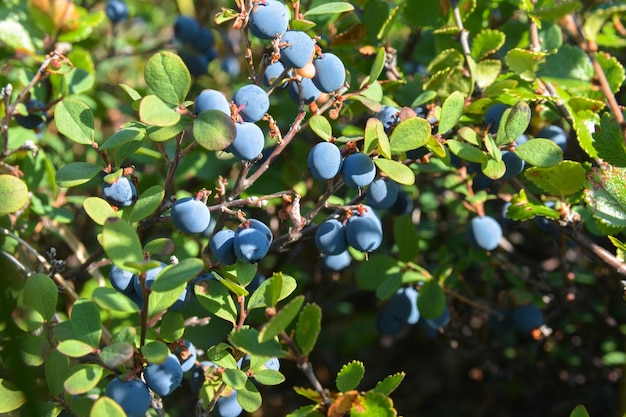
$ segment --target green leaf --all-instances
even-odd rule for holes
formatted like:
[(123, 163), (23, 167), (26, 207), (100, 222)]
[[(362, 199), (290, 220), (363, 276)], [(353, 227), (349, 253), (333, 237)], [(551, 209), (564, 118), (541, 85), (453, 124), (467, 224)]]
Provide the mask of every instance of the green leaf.
[(498, 60), (490, 59), (486, 59), (476, 63), (474, 74), (476, 85), (481, 89), (485, 89), (493, 84), (496, 80), (500, 74), (502, 69), (502, 62)]
[[(162, 312), (166, 309), (170, 307), (183, 295), (184, 291), (188, 291), (186, 282), (176, 287), (167, 290), (157, 291), (152, 290), (149, 299), (148, 316), (151, 318)], [(159, 279), (161, 274), (160, 273), (155, 282)]]
[(469, 127), (464, 126), (459, 129), (457, 133), (460, 138), (472, 145), (479, 147), (481, 146), (481, 139), (476, 131)]
[(324, 417), (324, 415), (319, 412), (318, 409), (321, 406), (317, 405), (310, 405), (301, 407), (290, 413), (285, 417)]
[(131, 142), (144, 140), (143, 139), (147, 133), (144, 129), (140, 129), (136, 127), (127, 127), (119, 130), (109, 137), (99, 148), (101, 150), (105, 150), (114, 149)]
[(159, 97), (162, 101), (174, 107), (183, 103), (189, 91), (191, 84), (191, 77), (187, 68), (183, 61), (177, 54), (167, 51), (163, 51), (155, 54), (149, 59), (144, 70), (145, 81), (152, 90), (155, 95)]
[(328, 141), (332, 138), (332, 128), (328, 120), (324, 116), (320, 115), (313, 115), (309, 120), (309, 125), (312, 131), (323, 140)]
[[(51, 350), (48, 355), (44, 364), (45, 379), (51, 394), (54, 396), (58, 396), (63, 392), (64, 388), (63, 384), (69, 374), (70, 362), (68, 357), (55, 350)], [(0, 408), (4, 401), (0, 400)]]
[(301, 295), (294, 298), (272, 317), (259, 332), (259, 342), (262, 343), (272, 340), (278, 335), (284, 331), (297, 316), (304, 301), (304, 296)]
[(112, 399), (106, 396), (102, 396), (95, 401), (92, 407), (90, 412), (89, 417), (126, 417), (127, 415), (119, 404)]
[(364, 133), (364, 137), (363, 152), (368, 153), (373, 151), (378, 148), (378, 144), (379, 126), (384, 128), (382, 124), (378, 119), (374, 118), (370, 118), (366, 121), (366, 125)]
[(304, 13), (304, 16), (310, 16), (328, 14), (338, 14), (354, 10), (354, 6), (352, 4), (344, 2), (329, 2), (318, 6), (311, 9)]
[(69, 394), (74, 395), (82, 394), (88, 392), (96, 386), (100, 380), (103, 374), (103, 369), (101, 365), (95, 364), (81, 364), (83, 365), (78, 365), (70, 369), (68, 378), (64, 381), (64, 388)]
[(415, 182), (415, 174), (412, 169), (400, 162), (399, 161), (377, 158), (373, 160), (379, 170), (392, 180), (400, 184), (407, 185), (413, 185)]
[(89, 300), (79, 299), (73, 304), (71, 312), (71, 325), (77, 339), (86, 343), (95, 348), (99, 347), (100, 340), (102, 332), (100, 316), (100, 312), (96, 304)]
[(390, 395), (399, 385), (402, 381), (406, 375), (405, 372), (400, 372), (386, 377), (377, 383), (375, 387), (372, 391), (385, 395)]
[(575, 407), (570, 414), (570, 417), (589, 417), (588, 411), (586, 409), (584, 405), (580, 404)]
[(285, 377), (278, 371), (271, 369), (264, 369), (257, 371), (254, 375), (255, 381), (263, 385), (270, 386), (277, 385), (285, 381)]
[(184, 334), (185, 329), (184, 318), (180, 312), (169, 311), (162, 317), (159, 335), (166, 342), (170, 343), (178, 340), (182, 338)]
[(414, 117), (405, 120), (399, 123), (394, 129), (390, 137), (391, 151), (394, 154), (416, 149), (423, 146), (427, 143), (431, 133), (431, 126), (429, 122), (424, 119), (418, 117)]
[(599, 157), (603, 159), (610, 164), (619, 167), (626, 167), (626, 145), (623, 138), (621, 126), (608, 114), (604, 113), (600, 122), (600, 125), (593, 134), (594, 141), (593, 145), (597, 152)]
[[(593, 110), (583, 110), (579, 111), (572, 111), (572, 127), (576, 133), (576, 137), (581, 147), (590, 157), (594, 158), (598, 157), (596, 149), (594, 147), (592, 133), (589, 126), (595, 127), (597, 115)], [(565, 107), (569, 109), (570, 108), (569, 103)]]
[(79, 144), (90, 145), (94, 142), (95, 132), (94, 115), (90, 108), (83, 102), (73, 99), (65, 99), (60, 102), (55, 106), (55, 111), (54, 118), (58, 131), (74, 142)]
[(439, 133), (444, 134), (453, 128), (458, 122), (463, 114), (465, 103), (465, 96), (460, 91), (455, 91), (446, 98), (442, 106), (438, 129)]
[(160, 341), (153, 341), (148, 343), (141, 348), (141, 352), (145, 358), (149, 363), (157, 364), (161, 364), (166, 360), (170, 353), (170, 351), (166, 344)]
[(242, 408), (248, 412), (252, 413), (260, 408), (262, 403), (262, 397), (258, 390), (252, 381), (248, 380), (244, 388), (237, 391), (237, 399)]
[(74, 187), (86, 183), (95, 177), (102, 171), (102, 167), (95, 164), (84, 162), (72, 162), (66, 165), (65, 165), (58, 170), (56, 174), (56, 183), (61, 187)]
[(440, 52), (431, 62), (427, 68), (429, 73), (434, 74), (446, 70), (457, 68), (463, 68), (465, 61), (463, 54), (459, 51), (455, 49), (447, 49)]
[(156, 126), (152, 125), (147, 127), (146, 130), (149, 139), (155, 142), (164, 142), (174, 138), (178, 135), (184, 130), (192, 123), (193, 119), (186, 115), (181, 115), (180, 120), (176, 124), (169, 126)]
[(258, 267), (256, 263), (253, 264), (245, 262), (237, 261), (235, 266), (237, 275), (237, 281), (245, 287), (249, 285), (254, 279), (257, 273)]
[(35, 54), (35, 49), (28, 30), (25, 29), (23, 25), (19, 22), (9, 18), (0, 21), (0, 42), (4, 43), (8, 47), (13, 50), (20, 50), (25, 51), (31, 54)]
[(626, 10), (626, 4), (610, 4), (606, 3), (604, 4), (600, 4), (599, 7), (594, 8), (590, 13), (586, 14), (584, 21), (582, 22), (582, 31), (586, 39), (590, 41), (596, 42), (602, 28), (607, 20), (619, 13), (623, 14)]
[(306, 357), (310, 354), (314, 347), (321, 329), (321, 316), (322, 318), (321, 308), (316, 304), (307, 304), (302, 309), (298, 317), (298, 320), (296, 325), (295, 340), (301, 354)]
[(26, 281), (22, 292), (23, 304), (32, 308), (39, 312), (45, 320), (50, 320), (53, 316), (55, 312), (58, 299), (58, 288), (54, 281), (48, 276), (44, 274), (38, 273), (29, 277)]
[(356, 281), (358, 286), (362, 289), (368, 291), (374, 291), (384, 281), (389, 279), (392, 275), (396, 275), (400, 276), (401, 269), (396, 259), (386, 255), (375, 254), (366, 262), (361, 262), (358, 267), (356, 273)]
[(398, 247), (398, 259), (405, 262), (413, 261), (419, 252), (419, 237), (410, 215), (404, 214), (395, 218), (394, 227), (394, 239)]
[(603, 52), (596, 52), (595, 56), (602, 69), (610, 88), (613, 93), (617, 93), (620, 89), (626, 77), (624, 68), (620, 62), (615, 57)]
[(165, 267), (158, 275), (151, 288), (153, 292), (164, 292), (179, 288), (190, 280), (198, 275), (202, 271), (204, 264), (202, 260), (198, 258), (188, 258), (179, 262), (178, 264)]
[(248, 296), (249, 294), (247, 290), (242, 286), (235, 282), (238, 279), (224, 270), (219, 272), (225, 277), (220, 276), (216, 271), (212, 271), (212, 273), (220, 283), (224, 286), (237, 297), (244, 296)]
[(530, 201), (527, 196), (525, 190), (522, 190), (510, 200), (511, 204), (508, 208), (506, 214), (507, 218), (517, 221), (529, 220), (537, 216), (542, 216), (554, 220), (561, 218), (559, 212), (541, 203), (535, 203)]
[(225, 369), (222, 375), (222, 379), (226, 384), (234, 389), (239, 390), (244, 388), (248, 380), (246, 373), (238, 369)]
[(383, 394), (372, 391), (368, 391), (358, 399), (358, 407), (353, 406), (350, 413), (350, 417), (396, 417), (397, 413), (390, 398)]
[(524, 143), (516, 148), (516, 152), (519, 157), (530, 164), (539, 167), (548, 167), (557, 164), (563, 160), (563, 153), (560, 147), (552, 141), (548, 139), (539, 138), (535, 138)]
[(525, 177), (530, 180), (536, 185), (548, 193), (558, 196), (564, 197), (575, 193), (582, 189), (584, 185), (586, 172), (582, 165), (579, 162), (569, 161), (562, 161), (553, 166), (544, 168), (536, 167), (528, 168), (525, 172)]
[(424, 283), (419, 292), (419, 296), (417, 300), (418, 308), (421, 317), (428, 319), (434, 319), (440, 316), (444, 311), (446, 303), (445, 294), (439, 283), (435, 280), (429, 280)]
[(491, 29), (484, 29), (472, 40), (471, 49), (471, 56), (475, 61), (479, 61), (494, 53), (504, 45), (505, 39), (505, 34), (497, 30)]
[(130, 343), (124, 342), (118, 342), (104, 347), (100, 353), (100, 359), (105, 366), (112, 369), (122, 365), (133, 357), (134, 353), (134, 347)]
[(139, 112), (140, 120), (148, 125), (163, 127), (174, 126), (180, 121), (181, 115), (155, 95), (149, 95), (142, 98), (139, 107)]
[(94, 289), (92, 296), (94, 302), (100, 307), (107, 310), (131, 313), (139, 312), (139, 307), (130, 298), (116, 290), (106, 287), (99, 287)]
[(199, 113), (193, 124), (193, 134), (196, 141), (204, 148), (211, 151), (218, 151), (223, 150), (231, 144), (235, 137), (236, 131), (235, 125), (230, 117), (218, 110), (207, 110)]
[(132, 268), (126, 264), (129, 262), (135, 262), (139, 263), (144, 261), (140, 240), (134, 228), (127, 222), (119, 218), (110, 218), (104, 223), (101, 242), (103, 248), (108, 257), (116, 266), (136, 273), (141, 272), (136, 268)]
[(477, 163), (481, 163), (486, 162), (488, 158), (484, 151), (482, 151), (476, 147), (466, 143), (451, 139), (446, 141), (446, 145), (447, 144), (450, 151), (451, 152), (456, 155), (460, 158), (464, 160)]
[(75, 358), (79, 358), (94, 352), (95, 348), (81, 341), (71, 339), (60, 342), (57, 346), (57, 350), (63, 354)]
[(107, 219), (113, 217), (118, 217), (117, 213), (107, 201), (101, 198), (97, 197), (87, 197), (83, 202), (83, 207), (88, 215), (96, 224), (100, 225), (104, 225)]
[(273, 339), (263, 343), (259, 342), (259, 331), (253, 328), (243, 328), (238, 330), (234, 330), (229, 336), (229, 340), (234, 346), (248, 354), (262, 356), (270, 358), (275, 357), (279, 358), (285, 356), (287, 352), (282, 349), (281, 345), (277, 340)]
[(515, 48), (508, 52), (505, 57), (505, 63), (513, 72), (525, 81), (533, 81), (536, 79), (539, 68), (539, 64), (545, 60), (545, 53), (541, 52), (535, 52), (519, 48)]
[(484, 175), (492, 179), (496, 179), (501, 178), (504, 174), (506, 170), (506, 166), (502, 160), (498, 161), (495, 159), (490, 158), (481, 164), (481, 169)]
[(2, 174), (0, 177), (0, 195), (3, 196), (0, 200), (0, 216), (16, 211), (24, 207), (28, 200), (28, 188), (25, 182), (15, 176), (6, 174)]
[(574, 13), (579, 10), (582, 6), (581, 2), (575, 1), (565, 1), (560, 3), (550, 2), (549, 1), (548, 5), (544, 5), (541, 9), (537, 8), (532, 11), (532, 15), (541, 20), (557, 20), (567, 15), (567, 14)]
[(226, 287), (216, 280), (210, 279), (202, 283), (204, 285), (195, 285), (195, 294), (197, 299), (200, 304), (211, 313), (233, 324), (236, 324), (238, 314), (237, 311), (237, 307), (230, 293)]
[(263, 282), (251, 296), (248, 302), (248, 310), (270, 306), (274, 306), (280, 301), (287, 297), (296, 289), (297, 285), (295, 279), (288, 275), (284, 275), (281, 273), (275, 273), (273, 276)]
[(345, 392), (353, 390), (357, 388), (363, 377), (365, 373), (365, 369), (363, 363), (359, 361), (354, 360), (344, 365), (338, 373), (336, 379), (336, 383), (337, 389), (341, 392)]
[[(524, 133), (530, 124), (531, 116), (531, 110), (528, 104), (524, 101), (518, 101), (511, 109), (504, 123), (504, 129), (506, 136), (507, 143), (514, 141)], [(498, 143), (499, 145), (503, 144), (500, 137), (498, 136)]]
[(594, 76), (595, 73), (590, 60), (586, 53), (580, 47), (565, 44), (559, 48), (555, 54), (548, 55), (542, 63), (537, 75), (542, 78), (565, 87), (584, 88), (588, 88), (588, 84)]
[(603, 169), (593, 168), (591, 173), (587, 174), (588, 183), (584, 192), (584, 196), (585, 200), (603, 232), (613, 234), (626, 228), (626, 169), (615, 167), (607, 167)]
[(8, 413), (12, 411), (16, 410), (20, 407), (26, 402), (26, 398), (24, 394), (20, 391), (10, 382), (4, 379), (0, 378), (0, 413)]
[(369, 74), (368, 80), (372, 83), (376, 81), (382, 72), (384, 68), (386, 59), (386, 51), (384, 47), (380, 47), (376, 53), (375, 59)]
[(222, 342), (209, 348), (207, 352), (208, 359), (217, 365), (225, 368), (234, 369), (238, 369), (238, 365), (231, 353), (233, 347), (226, 343)]
[(167, 238), (156, 238), (146, 243), (143, 249), (144, 252), (150, 255), (153, 254), (165, 256), (169, 255), (173, 252), (175, 248), (175, 244), (171, 239)]

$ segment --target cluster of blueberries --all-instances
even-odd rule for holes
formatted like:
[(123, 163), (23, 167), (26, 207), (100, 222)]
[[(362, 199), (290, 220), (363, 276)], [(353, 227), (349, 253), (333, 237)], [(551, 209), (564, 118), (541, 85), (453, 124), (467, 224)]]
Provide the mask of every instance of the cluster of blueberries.
[(209, 63), (215, 59), (218, 55), (215, 45), (214, 35), (210, 29), (202, 27), (195, 18), (184, 15), (179, 15), (174, 24), (174, 36), (177, 43), (179, 55), (187, 67), (191, 75), (195, 76), (199, 76), (207, 73)]

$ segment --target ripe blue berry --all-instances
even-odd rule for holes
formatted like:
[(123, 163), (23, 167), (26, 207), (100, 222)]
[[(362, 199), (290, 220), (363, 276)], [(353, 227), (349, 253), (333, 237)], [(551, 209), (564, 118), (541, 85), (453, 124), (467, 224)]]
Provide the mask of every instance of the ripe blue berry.
[(177, 200), (172, 206), (171, 211), (171, 219), (175, 226), (184, 233), (193, 234), (202, 233), (208, 226), (210, 222), (210, 212), (206, 204), (201, 201), (191, 197), (188, 197)]
[(190, 379), (190, 385), (193, 392), (198, 393), (200, 390), (206, 379), (205, 373), (205, 369), (217, 366), (213, 362), (207, 361), (202, 361), (199, 365), (195, 365), (191, 368)]
[(109, 272), (109, 278), (112, 285), (115, 289), (121, 292), (126, 293), (134, 290), (133, 282), (134, 278), (134, 273), (124, 270), (120, 268), (113, 264)]
[(346, 250), (336, 255), (327, 255), (321, 257), (321, 263), (323, 267), (332, 271), (339, 272), (346, 268), (350, 265), (352, 258), (348, 250)]
[(401, 189), (400, 189), (396, 200), (393, 205), (389, 208), (389, 212), (395, 215), (410, 214), (413, 210), (414, 207), (413, 200), (410, 198), (408, 193)]
[(225, 150), (234, 154), (238, 159), (247, 161), (256, 159), (263, 150), (265, 139), (263, 131), (254, 123), (247, 122), (235, 123), (236, 133), (234, 140)]
[(134, 184), (126, 177), (120, 177), (115, 183), (103, 183), (102, 192), (104, 199), (112, 205), (120, 207), (127, 207), (133, 204), (137, 198), (137, 190)]
[(200, 26), (198, 22), (195, 18), (188, 16), (183, 15), (179, 15), (176, 20), (174, 26), (174, 34), (176, 39), (182, 43), (190, 44), (199, 36), (200, 30)]
[(362, 252), (370, 252), (377, 249), (382, 242), (383, 233), (380, 221), (373, 217), (369, 216), (357, 216), (351, 216), (346, 225), (346, 238), (349, 245)]
[(400, 188), (397, 183), (387, 178), (379, 178), (372, 182), (369, 186), (366, 192), (366, 197), (368, 204), (374, 208), (389, 208), (396, 202)]
[(497, 133), (502, 116), (509, 107), (505, 104), (501, 103), (496, 103), (488, 108), (485, 114), (485, 124), (490, 126), (490, 133)]
[(214, 234), (210, 241), (209, 245), (211, 252), (219, 263), (223, 265), (232, 265), (236, 263), (236, 256), (234, 250), (235, 232), (232, 230), (224, 229)]
[(525, 161), (518, 157), (515, 152), (503, 151), (502, 154), (502, 159), (505, 165), (506, 170), (501, 179), (509, 179), (515, 177), (522, 172), (525, 166)]
[(144, 377), (146, 381), (146, 385), (157, 394), (161, 396), (165, 396), (169, 395), (179, 386), (182, 381), (183, 375), (183, 371), (180, 363), (176, 355), (170, 354), (164, 362), (159, 364), (149, 364), (144, 371)]
[(343, 62), (335, 55), (331, 53), (325, 53), (313, 61), (316, 70), (315, 75), (312, 79), (317, 88), (322, 92), (329, 93), (336, 91), (342, 86), (345, 81), (345, 68)]
[(111, 22), (115, 24), (125, 20), (128, 18), (128, 8), (126, 4), (123, 0), (108, 0), (105, 11), (108, 18)]
[(320, 142), (312, 148), (308, 156), (308, 167), (313, 177), (319, 180), (328, 180), (335, 177), (341, 168), (342, 160), (341, 152), (335, 144), (328, 142)]
[(532, 331), (542, 326), (544, 322), (543, 312), (536, 306), (532, 304), (517, 307), (513, 312), (513, 316), (512, 317), (514, 326), (517, 331), (524, 334), (528, 334)]
[(182, 311), (187, 306), (191, 299), (191, 295), (193, 291), (188, 284), (183, 290), (175, 302), (169, 308), (170, 311)]
[(552, 140), (556, 144), (565, 152), (567, 148), (567, 136), (565, 132), (561, 127), (555, 125), (551, 125), (544, 128), (536, 134), (536, 138), (544, 138)]
[(233, 96), (233, 101), (239, 110), (239, 114), (244, 121), (253, 123), (261, 120), (268, 110), (270, 105), (268, 96), (264, 90), (256, 85), (252, 84), (249, 84), (238, 89)]
[(232, 78), (234, 78), (238, 76), (241, 70), (241, 66), (238, 57), (235, 55), (228, 55), (222, 59), (221, 63), (220, 68), (225, 72)]
[(420, 315), (417, 305), (418, 291), (412, 287), (403, 287), (396, 291), (391, 298), (389, 305), (389, 310), (392, 315), (408, 324), (415, 324), (419, 321)]
[(267, 86), (269, 87), (276, 79), (282, 75), (285, 69), (284, 65), (279, 61), (271, 64), (267, 66), (263, 75), (263, 85)]
[(214, 37), (212, 31), (209, 29), (200, 27), (198, 33), (198, 35), (192, 40), (191, 44), (192, 48), (201, 53), (205, 53), (212, 50), (214, 47)]
[(242, 407), (237, 400), (237, 391), (233, 390), (231, 394), (227, 396), (222, 395), (216, 402), (216, 409), (219, 417), (236, 417), (240, 416), (243, 411)]
[(315, 243), (318, 250), (325, 255), (337, 255), (343, 252), (347, 249), (346, 230), (343, 224), (339, 221), (335, 219), (330, 219), (321, 223), (316, 230), (315, 239)]
[(276, 0), (266, 0), (263, 2), (258, 2), (251, 10), (248, 23), (251, 31), (256, 37), (263, 39), (273, 39), (278, 35), (282, 35), (287, 29), (289, 21), (290, 15), (289, 11), (285, 4)]
[(376, 174), (376, 167), (375, 165), (368, 155), (361, 153), (354, 153), (345, 158), (341, 171), (344, 182), (348, 187), (356, 188), (368, 186), (373, 181)]
[(209, 55), (204, 53), (190, 53), (187, 51), (181, 51), (179, 54), (190, 73), (194, 77), (203, 75), (207, 73), (209, 63), (215, 58), (214, 54)]
[(280, 60), (286, 67), (295, 68), (303, 68), (310, 60), (313, 55), (315, 46), (314, 42), (307, 33), (300, 31), (295, 31), (291, 30), (285, 32), (281, 40), (284, 45), (280, 50), (281, 56)]
[(257, 262), (265, 256), (269, 250), (272, 240), (272, 235), (267, 226), (257, 220), (253, 223), (251, 218), (248, 222), (247, 227), (243, 228), (241, 227), (237, 230), (234, 243), (234, 248), (236, 256), (240, 261), (250, 263)]
[(150, 406), (151, 397), (148, 388), (144, 382), (138, 379), (122, 380), (118, 378), (114, 378), (107, 385), (104, 395), (114, 400), (125, 412), (128, 417), (143, 417)]
[(501, 226), (495, 219), (489, 216), (477, 216), (479, 217), (474, 217), (468, 225), (467, 233), (469, 241), (475, 246), (481, 249), (488, 250), (493, 250), (498, 246), (499, 242), (503, 235)]
[(376, 324), (379, 332), (384, 335), (390, 336), (394, 336), (400, 333), (404, 327), (406, 323), (402, 320), (395, 316), (387, 309), (382, 309), (377, 315), (377, 319)]
[(441, 315), (433, 319), (429, 319), (423, 318), (425, 319), (420, 320), (420, 324), (427, 328), (430, 333), (436, 334), (441, 328), (446, 326), (451, 320), (451, 316), (450, 311), (447, 305), (446, 305)]
[[(321, 93), (321, 92), (315, 85), (311, 79), (305, 78), (301, 78), (299, 87), (298, 82), (292, 81), (289, 84), (288, 89), (288, 93), (291, 99), (296, 103), (300, 103), (300, 96), (304, 104), (309, 104), (317, 100)], [(300, 94), (300, 87), (302, 90), (302, 94)]]
[(230, 109), (230, 105), (225, 96), (219, 91), (212, 89), (203, 89), (197, 97), (194, 103), (194, 112), (196, 115), (206, 110), (218, 110), (229, 116), (231, 115)]
[(385, 131), (389, 131), (391, 128), (399, 123), (399, 114), (400, 110), (395, 107), (386, 105), (382, 107), (380, 111), (376, 112), (374, 115), (375, 118), (381, 121), (385, 130)]

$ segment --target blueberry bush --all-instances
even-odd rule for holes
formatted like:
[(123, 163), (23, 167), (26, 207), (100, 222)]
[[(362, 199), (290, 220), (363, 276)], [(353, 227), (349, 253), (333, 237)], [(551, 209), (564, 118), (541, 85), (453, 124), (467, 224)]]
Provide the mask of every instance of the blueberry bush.
[(349, 2), (314, 0), (4, 0), (0, 6), (0, 415), (109, 417), (176, 416), (384, 417), (389, 416), (626, 416), (626, 318), (624, 280), (626, 276), (626, 127), (624, 107), (626, 4), (616, 1), (574, 0), (356, 0)]

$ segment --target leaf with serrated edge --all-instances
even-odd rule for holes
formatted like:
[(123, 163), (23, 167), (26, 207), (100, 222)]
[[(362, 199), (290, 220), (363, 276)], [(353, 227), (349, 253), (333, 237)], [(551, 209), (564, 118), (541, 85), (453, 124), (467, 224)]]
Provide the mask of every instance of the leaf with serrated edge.
[(375, 387), (371, 390), (385, 395), (390, 395), (399, 385), (402, 381), (406, 375), (405, 372), (400, 372), (395, 374), (387, 376), (383, 380), (379, 381)]
[(578, 162), (566, 160), (550, 167), (543, 168), (537, 167), (530, 167), (525, 171), (524, 176), (545, 191), (551, 194), (562, 197), (573, 194), (582, 189), (584, 185), (586, 172), (582, 165)]
[(385, 395), (373, 391), (369, 391), (357, 399), (351, 410), (350, 415), (352, 417), (396, 417), (397, 413), (390, 398)]
[(302, 356), (308, 356), (313, 349), (317, 340), (321, 327), (321, 308), (316, 304), (307, 304), (301, 309), (296, 326), (295, 340)]
[(585, 190), (584, 195), (585, 200), (602, 230), (605, 232), (615, 232), (626, 228), (626, 169), (615, 167), (608, 167), (604, 169), (594, 168), (587, 176), (588, 184)]
[(337, 375), (336, 379), (336, 383), (337, 387), (340, 392), (346, 392), (354, 389), (358, 386), (362, 379), (365, 373), (365, 368), (362, 362), (358, 361), (351, 361), (343, 366)]
[(610, 164), (619, 167), (626, 167), (626, 147), (620, 126), (609, 114), (605, 113), (600, 121), (600, 125), (593, 134), (594, 141), (593, 145), (597, 152), (599, 157), (603, 159)]
[(302, 295), (296, 297), (276, 313), (276, 315), (269, 320), (261, 330), (259, 333), (259, 342), (262, 343), (272, 340), (276, 336), (283, 332), (297, 316), (304, 301), (304, 296)]
[(472, 42), (471, 49), (471, 55), (474, 60), (479, 61), (491, 54), (495, 53), (499, 49), (501, 48), (505, 41), (505, 34), (497, 30), (491, 29), (484, 29), (476, 35)]
[(558, 211), (548, 207), (541, 203), (535, 203), (528, 200), (525, 190), (522, 190), (510, 200), (511, 203), (508, 208), (506, 214), (507, 218), (517, 221), (529, 220), (537, 216), (542, 216), (556, 221), (560, 216)]

